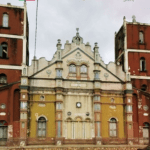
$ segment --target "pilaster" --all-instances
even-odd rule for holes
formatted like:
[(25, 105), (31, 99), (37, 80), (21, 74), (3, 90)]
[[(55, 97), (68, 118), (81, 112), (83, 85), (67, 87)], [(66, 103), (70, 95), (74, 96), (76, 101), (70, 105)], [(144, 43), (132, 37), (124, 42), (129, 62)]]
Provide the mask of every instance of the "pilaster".
[(20, 146), (24, 146), (28, 143), (26, 143), (27, 139), (27, 130), (28, 118), (27, 120), (28, 116), (27, 118), (28, 114), (28, 81), (27, 77), (22, 77), (21, 81), (20, 90)]
[(129, 145), (133, 145), (134, 136), (133, 133), (134, 135), (133, 130), (133, 108), (132, 95), (132, 91), (126, 91), (125, 96), (125, 127), (127, 142)]
[(99, 46), (98, 48), (97, 43), (95, 43), (94, 52), (95, 57), (94, 68), (94, 89), (93, 102), (94, 116), (95, 132), (95, 142), (97, 145), (101, 145), (101, 105), (100, 96), (101, 91), (100, 76), (99, 78), (100, 74), (100, 70), (99, 55), (99, 51), (98, 53)]
[(63, 86), (62, 74), (63, 70), (62, 66), (61, 45), (62, 47), (61, 42), (61, 41), (59, 38), (57, 45), (56, 44), (57, 48), (57, 54), (56, 69), (56, 135), (55, 144), (58, 145), (62, 145), (63, 141), (62, 133), (63, 129), (62, 131), (63, 123), (63, 88), (62, 84)]

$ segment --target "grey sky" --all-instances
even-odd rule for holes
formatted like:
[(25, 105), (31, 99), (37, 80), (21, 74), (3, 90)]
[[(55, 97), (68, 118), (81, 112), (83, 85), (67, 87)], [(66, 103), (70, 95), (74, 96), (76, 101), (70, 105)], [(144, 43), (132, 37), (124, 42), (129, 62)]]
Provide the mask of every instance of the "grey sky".
[[(100, 54), (103, 60), (106, 64), (110, 61), (114, 61), (114, 32), (119, 30), (123, 22), (123, 16), (126, 16), (126, 21), (132, 21), (132, 15), (135, 15), (138, 22), (150, 23), (150, 16), (149, 18), (150, 10), (150, 0), (126, 0), (128, 1), (122, 0), (39, 0), (38, 19), (37, 47), (36, 54), (37, 58), (44, 57), (48, 60), (52, 60), (51, 59), (56, 50), (57, 39), (61, 39), (62, 43), (62, 49), (64, 46), (64, 44), (68, 39), (70, 43), (73, 36), (75, 36), (77, 27), (79, 28), (79, 32), (81, 37), (83, 37), (84, 43), (90, 42), (93, 50), (94, 43), (98, 42)], [(30, 35), (29, 39), (30, 61), (30, 65), (33, 57), (34, 51), (35, 29), (35, 21), (36, 5), (36, 1), (34, 2), (27, 1)], [(0, 0), (0, 4), (7, 4), (8, 2), (14, 5), (22, 6), (23, 2), (16, 0)]]

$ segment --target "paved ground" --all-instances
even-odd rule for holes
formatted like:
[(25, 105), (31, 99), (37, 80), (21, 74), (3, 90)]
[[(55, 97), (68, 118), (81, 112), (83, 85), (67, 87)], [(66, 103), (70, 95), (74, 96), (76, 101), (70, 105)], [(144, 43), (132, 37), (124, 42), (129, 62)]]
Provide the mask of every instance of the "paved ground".
[(3, 147), (0, 147), (0, 150), (81, 150), (79, 149), (84, 150), (93, 150), (91, 149), (96, 150), (120, 150), (118, 149), (127, 150), (131, 150), (142, 149), (147, 147), (147, 145), (63, 145), (59, 146), (53, 145), (29, 145), (31, 146), (17, 147), (5, 147), (7, 146)]

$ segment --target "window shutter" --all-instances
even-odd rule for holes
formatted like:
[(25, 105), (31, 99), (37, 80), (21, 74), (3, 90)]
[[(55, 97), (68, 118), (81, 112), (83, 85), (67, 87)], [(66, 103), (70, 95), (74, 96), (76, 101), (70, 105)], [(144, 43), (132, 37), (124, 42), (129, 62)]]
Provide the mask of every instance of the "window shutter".
[(7, 127), (4, 127), (4, 138), (7, 138)]
[(3, 50), (1, 44), (0, 46), (0, 57), (2, 57), (2, 54)]
[(143, 137), (145, 138), (149, 138), (149, 129), (147, 128), (143, 128)]
[(3, 138), (3, 129), (4, 128), (0, 127), (0, 139)]

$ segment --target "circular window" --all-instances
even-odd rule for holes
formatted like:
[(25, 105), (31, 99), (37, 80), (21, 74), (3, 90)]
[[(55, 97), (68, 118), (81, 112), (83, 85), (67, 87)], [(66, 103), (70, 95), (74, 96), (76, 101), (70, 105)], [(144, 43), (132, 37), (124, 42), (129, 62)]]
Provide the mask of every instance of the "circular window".
[(146, 112), (149, 108), (147, 105), (144, 105), (143, 108)]
[(71, 116), (71, 112), (67, 112), (67, 115), (70, 116)]
[(114, 98), (111, 98), (111, 103), (114, 103)]
[(42, 95), (40, 96), (40, 100), (44, 100), (45, 97)]
[(88, 112), (86, 112), (86, 116), (89, 116), (91, 114)]
[(6, 107), (6, 105), (5, 104), (1, 104), (0, 107), (1, 109), (5, 109)]

